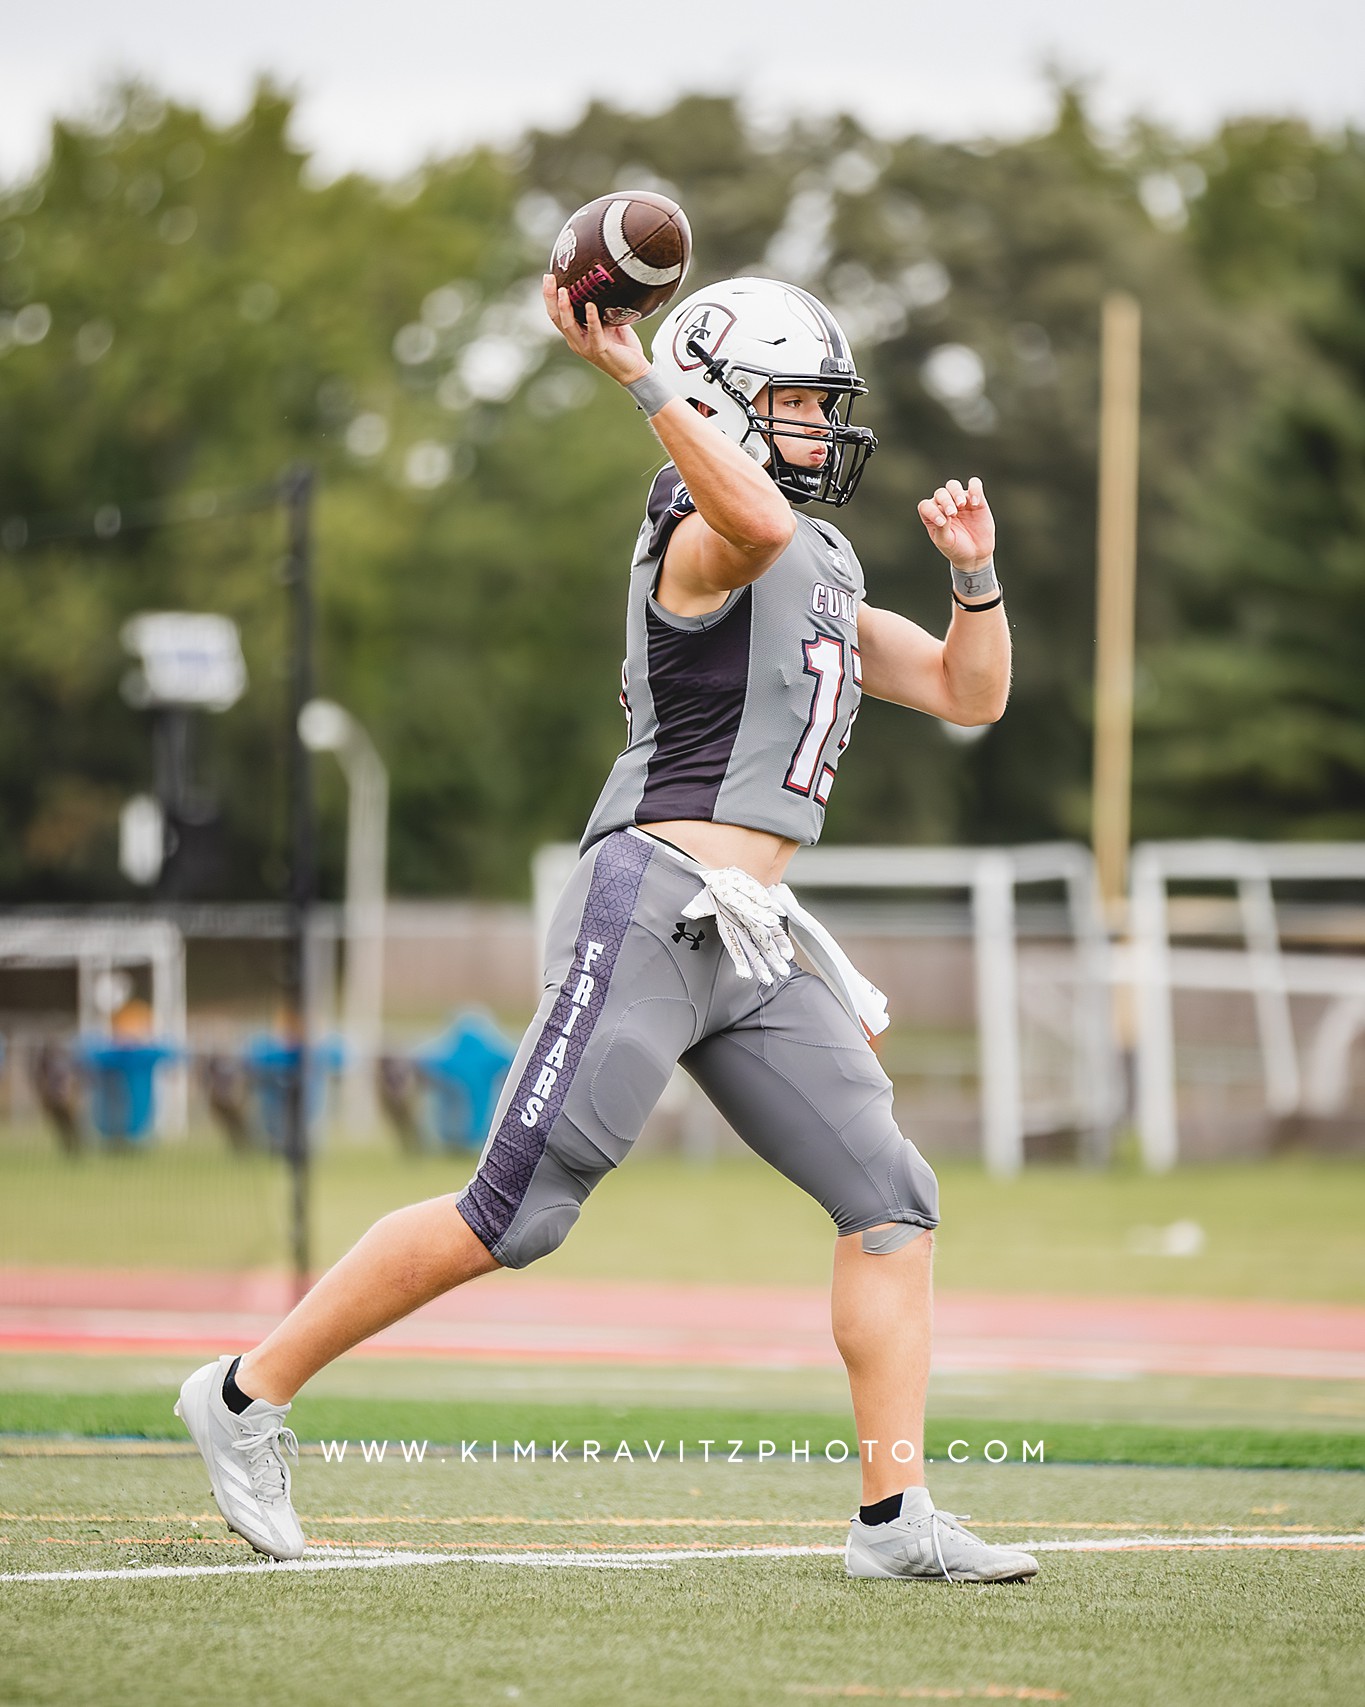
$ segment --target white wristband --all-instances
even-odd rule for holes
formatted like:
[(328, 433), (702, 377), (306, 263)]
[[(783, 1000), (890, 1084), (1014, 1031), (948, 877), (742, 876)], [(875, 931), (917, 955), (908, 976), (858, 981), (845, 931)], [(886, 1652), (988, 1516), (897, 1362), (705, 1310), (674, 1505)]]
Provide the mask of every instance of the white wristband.
[(647, 417), (651, 418), (676, 396), (652, 367), (649, 373), (634, 381), (626, 383), (624, 387)]

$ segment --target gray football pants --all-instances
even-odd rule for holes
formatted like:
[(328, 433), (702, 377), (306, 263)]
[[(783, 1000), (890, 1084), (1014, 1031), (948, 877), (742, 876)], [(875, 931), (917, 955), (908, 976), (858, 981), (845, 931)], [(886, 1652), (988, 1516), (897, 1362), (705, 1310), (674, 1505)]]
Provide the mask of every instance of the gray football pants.
[(547, 940), (544, 995), (508, 1075), (475, 1176), (457, 1200), (462, 1217), (500, 1264), (520, 1269), (561, 1244), (591, 1190), (628, 1152), (679, 1061), (752, 1150), (822, 1204), (843, 1235), (891, 1222), (929, 1229), (938, 1224), (936, 1176), (892, 1118), (892, 1086), (854, 1020), (822, 980), (799, 969), (769, 988), (738, 976), (711, 920), (687, 921), (681, 911), (701, 890), (694, 870), (665, 846), (637, 832), (619, 831), (596, 843), (582, 858), (557, 905)]

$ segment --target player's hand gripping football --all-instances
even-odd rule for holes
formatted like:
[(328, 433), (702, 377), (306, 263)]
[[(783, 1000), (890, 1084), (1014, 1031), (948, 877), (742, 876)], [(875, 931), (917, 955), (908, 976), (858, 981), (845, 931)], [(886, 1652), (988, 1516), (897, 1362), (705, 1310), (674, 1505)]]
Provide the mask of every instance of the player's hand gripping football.
[(957, 479), (950, 479), (929, 498), (919, 502), (918, 513), (936, 547), (959, 570), (968, 571), (982, 567), (992, 558), (995, 545), (995, 524), (979, 477), (971, 477), (965, 489)]
[(575, 317), (568, 290), (562, 287), (556, 291), (553, 273), (543, 276), (543, 293), (547, 314), (570, 348), (578, 355), (622, 385), (640, 379), (650, 371), (650, 363), (632, 325), (603, 326), (596, 304), (590, 301), (585, 307), (585, 323), (580, 324)]

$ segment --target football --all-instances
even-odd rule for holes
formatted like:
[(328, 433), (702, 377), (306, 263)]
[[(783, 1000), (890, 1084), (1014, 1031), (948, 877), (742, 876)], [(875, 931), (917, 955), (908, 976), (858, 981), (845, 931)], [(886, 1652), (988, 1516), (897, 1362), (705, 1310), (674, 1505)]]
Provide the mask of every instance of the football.
[(656, 192), (622, 190), (594, 199), (568, 219), (554, 244), (549, 263), (557, 286), (568, 289), (576, 318), (584, 323), (587, 302), (595, 302), (603, 325), (625, 325), (653, 313), (673, 297), (687, 271), (691, 255), (691, 236), (687, 218), (676, 202)]

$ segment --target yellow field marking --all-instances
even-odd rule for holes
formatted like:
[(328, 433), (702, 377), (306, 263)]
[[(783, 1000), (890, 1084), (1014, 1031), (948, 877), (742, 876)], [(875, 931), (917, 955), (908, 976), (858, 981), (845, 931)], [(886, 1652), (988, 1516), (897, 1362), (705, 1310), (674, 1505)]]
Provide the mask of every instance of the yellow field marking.
[(651, 1517), (624, 1515), (545, 1517), (527, 1517), (494, 1515), (449, 1516), (432, 1518), (397, 1515), (372, 1518), (350, 1514), (312, 1518), (308, 1522), (323, 1525), (355, 1527), (373, 1523), (403, 1526), (496, 1527), (672, 1528), (693, 1529), (735, 1528), (782, 1529), (847, 1529), (848, 1519), (801, 1520), (763, 1517)]
[[(248, 1544), (235, 1536), (164, 1535), (160, 1536), (84, 1537), (0, 1537), (0, 1545), (90, 1547), (153, 1547), (170, 1546), (247, 1548)], [(309, 1544), (314, 1550), (345, 1547), (348, 1552), (358, 1548), (365, 1548), (380, 1552), (388, 1550), (391, 1544), (383, 1541), (358, 1541), (346, 1544), (337, 1541), (313, 1540)], [(473, 1541), (465, 1544), (466, 1549), (517, 1549), (511, 1542)], [(408, 1550), (448, 1551), (442, 1543), (412, 1543)], [(608, 1543), (580, 1543), (581, 1548), (607, 1548)], [(638, 1551), (647, 1551), (651, 1546), (664, 1547), (665, 1543), (639, 1544)], [(695, 1542), (683, 1546), (701, 1547), (705, 1543)]]
[[(119, 1513), (88, 1514), (0, 1512), (0, 1522), (65, 1523), (128, 1523), (131, 1516), (127, 1511)], [(221, 1522), (221, 1516), (217, 1513), (187, 1514), (176, 1512), (150, 1515), (144, 1521), (158, 1523), (196, 1523), (208, 1521)]]
[[(500, 1527), (676, 1528), (702, 1529), (728, 1527), (846, 1529), (848, 1519), (788, 1520), (777, 1518), (727, 1518), (641, 1517), (621, 1515), (546, 1517), (522, 1517), (513, 1515), (417, 1516), (410, 1514), (381, 1514), (373, 1516), (349, 1514), (308, 1516), (309, 1527), (362, 1527), (370, 1524), (407, 1527), (458, 1527), (477, 1526)], [(0, 1522), (61, 1523), (128, 1523), (130, 1514), (29, 1514), (0, 1511)], [(198, 1514), (151, 1514), (144, 1520), (150, 1523), (220, 1523), (220, 1513), (207, 1512)]]
[(896, 1690), (880, 1690), (875, 1683), (787, 1683), (787, 1695), (819, 1695), (847, 1700), (885, 1700), (889, 1702), (1068, 1702), (1072, 1697), (1063, 1690), (1030, 1690), (1026, 1688), (1011, 1688), (1003, 1683), (982, 1683), (975, 1688), (934, 1688), (926, 1683)]
[[(1207, 1552), (1223, 1546), (1229, 1549), (1254, 1547), (1266, 1551), (1281, 1550), (1304, 1551), (1365, 1551), (1365, 1541), (1351, 1537), (1296, 1539), (1291, 1537), (1243, 1541), (1230, 1536), (1224, 1539), (1219, 1537), (1203, 1538), (1197, 1541), (1159, 1540), (1150, 1542), (1132, 1541), (1123, 1544), (1123, 1551), (1180, 1551)], [(1061, 1543), (1079, 1550), (1085, 1547), (1084, 1543)], [(1094, 1551), (1107, 1550), (1104, 1543), (1094, 1543)], [(1047, 1544), (1034, 1543), (1041, 1551)]]
[(37, 1546), (52, 1545), (74, 1547), (117, 1547), (174, 1545), (179, 1546), (216, 1546), (245, 1547), (247, 1543), (232, 1535), (215, 1537), (179, 1535), (154, 1537), (136, 1536), (112, 1537), (82, 1537), (0, 1538), (5, 1544)]
[[(8, 1544), (34, 1546), (103, 1547), (214, 1546), (247, 1547), (247, 1543), (233, 1536), (212, 1537), (182, 1536), (66, 1537), (0, 1538)], [(655, 1551), (678, 1552), (707, 1549), (708, 1542), (637, 1542), (624, 1549), (617, 1544), (587, 1540), (576, 1544), (579, 1551), (633, 1552), (643, 1554)], [(387, 1552), (392, 1544), (386, 1541), (362, 1540), (348, 1542), (313, 1540), (308, 1543), (311, 1549), (343, 1549), (347, 1552), (359, 1549)], [(462, 1551), (521, 1551), (519, 1544), (509, 1541), (475, 1540), (459, 1544)], [(438, 1554), (449, 1550), (445, 1543), (409, 1543), (408, 1551), (427, 1551)], [(738, 1554), (753, 1550), (764, 1550), (764, 1543), (736, 1544), (726, 1549), (728, 1554)]]
[(972, 1520), (971, 1527), (975, 1529), (993, 1528), (1013, 1530), (1047, 1530), (1145, 1534), (1150, 1532), (1173, 1533), (1204, 1531), (1212, 1528), (1232, 1534), (1259, 1534), (1271, 1531), (1279, 1533), (1312, 1533), (1316, 1526), (1309, 1524), (1278, 1524), (1236, 1525), (1207, 1522), (1171, 1524), (1156, 1522), (1101, 1522), (1033, 1520)]
[(868, 1685), (829, 1686), (788, 1684), (787, 1693), (809, 1697), (853, 1699), (926, 1700), (962, 1700), (1066, 1701), (1071, 1696), (1065, 1691), (995, 1685), (968, 1687), (907, 1686), (896, 1688), (884, 1688)]
[(134, 1456), (163, 1457), (198, 1457), (198, 1450), (192, 1442), (158, 1441), (136, 1439), (100, 1440), (29, 1440), (21, 1438), (0, 1439), (0, 1457), (111, 1457)]

